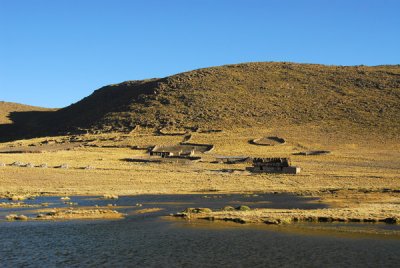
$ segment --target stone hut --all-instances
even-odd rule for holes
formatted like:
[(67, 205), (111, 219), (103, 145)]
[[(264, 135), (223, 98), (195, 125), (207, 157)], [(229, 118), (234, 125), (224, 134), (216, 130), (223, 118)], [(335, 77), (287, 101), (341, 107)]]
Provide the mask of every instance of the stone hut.
[(158, 156), (163, 158), (170, 157), (186, 157), (193, 156), (195, 152), (194, 149), (189, 149), (182, 146), (176, 145), (178, 146), (156, 146), (152, 149), (149, 151), (150, 156)]
[(300, 169), (299, 167), (291, 166), (289, 158), (254, 158), (253, 161), (253, 166), (248, 168), (247, 169), (252, 172), (261, 173), (273, 173), (292, 174), (296, 174), (300, 173)]

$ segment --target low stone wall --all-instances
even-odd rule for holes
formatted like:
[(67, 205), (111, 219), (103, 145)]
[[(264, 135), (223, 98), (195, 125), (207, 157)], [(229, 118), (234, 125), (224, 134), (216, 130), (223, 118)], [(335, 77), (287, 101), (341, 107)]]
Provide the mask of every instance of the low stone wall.
[(263, 173), (282, 174), (299, 174), (301, 170), (300, 167), (290, 166), (288, 167), (281, 167), (283, 168), (277, 167), (264, 167), (266, 168), (262, 170), (258, 168), (254, 167), (249, 167), (245, 169), (253, 173)]
[(322, 150), (318, 150), (314, 151), (307, 151), (295, 153), (292, 154), (295, 155), (302, 155), (306, 156), (311, 155), (327, 155), (331, 153), (330, 151)]
[(249, 143), (254, 145), (267, 146), (272, 146), (276, 145), (285, 144), (286, 142), (286, 140), (282, 138), (275, 136), (270, 136), (266, 137), (255, 139), (250, 140)]

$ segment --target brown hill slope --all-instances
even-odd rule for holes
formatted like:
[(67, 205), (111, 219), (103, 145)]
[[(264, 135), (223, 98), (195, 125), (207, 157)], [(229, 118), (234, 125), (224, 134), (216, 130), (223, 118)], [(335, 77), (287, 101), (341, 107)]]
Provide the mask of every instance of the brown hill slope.
[(181, 127), (203, 127), (242, 126), (288, 124), (301, 124), (319, 121), (337, 123), (344, 121), (367, 127), (399, 128), (400, 124), (400, 66), (352, 67), (331, 66), (285, 63), (249, 63), (202, 69), (179, 74), (166, 78), (141, 81), (130, 81), (115, 85), (107, 86), (96, 91), (90, 96), (75, 104), (56, 112), (57, 118), (71, 126), (76, 126), (85, 128), (114, 129), (126, 130), (138, 125), (156, 127), (172, 126)]
[(279, 63), (263, 62), (221, 66), (196, 70), (164, 78), (139, 81), (130, 81), (104, 87), (96, 91), (91, 95), (72, 105), (52, 113), (47, 113), (37, 116), (33, 124), (41, 127), (36, 131), (66, 132), (82, 128), (92, 130), (107, 131), (111, 130), (128, 131), (138, 125), (159, 128), (163, 127), (186, 128), (200, 127), (205, 128), (226, 128), (255, 126), (276, 127), (293, 124), (297, 125), (312, 124), (331, 126), (353, 125), (367, 129), (396, 133), (400, 128), (400, 66), (377, 66), (373, 67), (359, 66), (350, 67), (309, 64)]

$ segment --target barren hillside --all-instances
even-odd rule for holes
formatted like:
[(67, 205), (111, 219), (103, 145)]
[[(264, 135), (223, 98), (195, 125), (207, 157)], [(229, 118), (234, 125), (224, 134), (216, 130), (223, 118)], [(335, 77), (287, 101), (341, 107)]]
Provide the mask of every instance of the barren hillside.
[(174, 126), (179, 128), (184, 127), (200, 127), (217, 128), (233, 126), (273, 125), (286, 124), (301, 124), (313, 122), (332, 124), (343, 122), (355, 124), (369, 128), (400, 128), (400, 66), (354, 67), (330, 66), (286, 63), (250, 63), (209, 68), (178, 74), (167, 78), (142, 81), (128, 81), (120, 84), (107, 86), (96, 91), (91, 95), (77, 103), (58, 111), (54, 114), (69, 126), (77, 126), (85, 128), (112, 129), (126, 130), (138, 125), (156, 127)]
[(201, 69), (183, 73), (164, 78), (139, 81), (129, 81), (118, 84), (106, 86), (97, 90), (91, 95), (72, 105), (52, 113), (39, 114), (28, 119), (29, 126), (38, 126), (37, 131), (64, 132), (86, 129), (93, 131), (129, 131), (137, 125), (159, 128), (164, 127), (179, 128), (228, 128), (253, 126), (274, 127), (285, 125), (297, 125), (316, 124), (326, 126), (353, 126), (371, 131), (382, 131), (386, 133), (397, 133), (400, 128), (400, 66), (377, 66), (373, 67), (359, 66), (328, 66), (312, 64), (278, 63), (263, 62), (231, 65)]

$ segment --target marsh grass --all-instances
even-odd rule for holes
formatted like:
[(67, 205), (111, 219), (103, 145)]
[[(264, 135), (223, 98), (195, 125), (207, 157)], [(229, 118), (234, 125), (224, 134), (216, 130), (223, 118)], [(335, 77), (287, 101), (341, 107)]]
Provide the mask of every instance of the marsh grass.
[[(397, 204), (370, 204), (354, 205), (350, 208), (338, 208), (316, 209), (303, 210), (299, 209), (264, 209), (244, 210), (226, 211), (226, 210), (210, 212), (200, 212), (196, 214), (190, 215), (190, 220), (201, 219), (209, 219), (223, 221), (231, 221), (243, 223), (255, 223), (278, 224), (288, 224), (298, 222), (350, 222), (379, 223), (396, 224), (400, 223), (400, 206)], [(186, 218), (187, 214), (177, 214), (178, 217), (182, 215)]]

